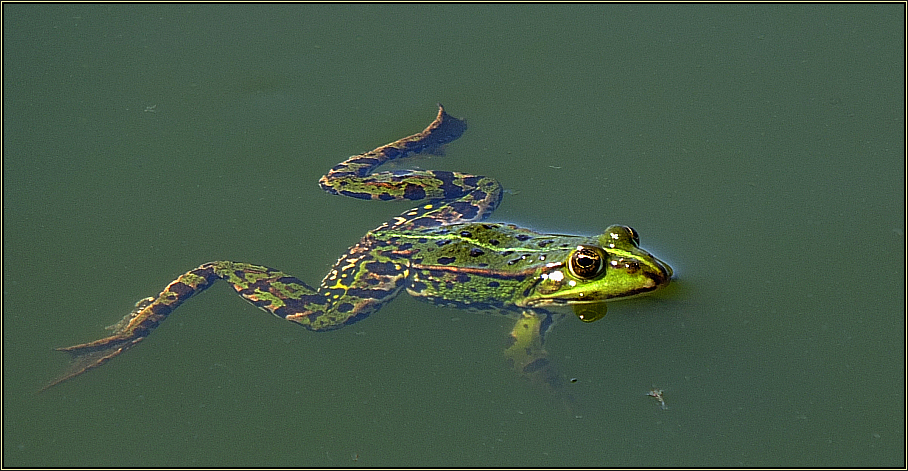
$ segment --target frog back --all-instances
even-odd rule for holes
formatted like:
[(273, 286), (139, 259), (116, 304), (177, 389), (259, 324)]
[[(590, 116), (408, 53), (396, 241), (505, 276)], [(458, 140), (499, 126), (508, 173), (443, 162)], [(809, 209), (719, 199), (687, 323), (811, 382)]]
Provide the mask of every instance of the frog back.
[(577, 237), (543, 234), (509, 224), (487, 223), (466, 223), (448, 225), (409, 231), (390, 232), (374, 236), (387, 239), (390, 244), (403, 251), (409, 259), (409, 282), (406, 288), (409, 294), (445, 306), (477, 310), (494, 310), (520, 313), (520, 301), (548, 261), (563, 259), (578, 243)]

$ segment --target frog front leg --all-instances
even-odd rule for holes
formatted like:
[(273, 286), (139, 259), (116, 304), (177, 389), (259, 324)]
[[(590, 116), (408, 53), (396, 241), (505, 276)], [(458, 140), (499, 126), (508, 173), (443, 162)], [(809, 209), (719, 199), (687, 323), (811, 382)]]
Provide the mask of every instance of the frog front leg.
[(557, 315), (546, 311), (524, 310), (510, 334), (511, 345), (505, 350), (505, 357), (516, 371), (533, 382), (561, 395), (565, 384), (564, 379), (550, 360), (544, 346), (544, 339), (546, 332), (551, 329)]

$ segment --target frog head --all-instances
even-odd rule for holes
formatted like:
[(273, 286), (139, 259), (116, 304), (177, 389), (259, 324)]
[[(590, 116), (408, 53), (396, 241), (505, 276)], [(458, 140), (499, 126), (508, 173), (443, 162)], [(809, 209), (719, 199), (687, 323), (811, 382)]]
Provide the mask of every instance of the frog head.
[(597, 238), (597, 243), (577, 246), (561, 260), (554, 260), (539, 269), (519, 306), (543, 308), (562, 305), (571, 305), (576, 315), (586, 323), (601, 319), (606, 313), (605, 301), (628, 298), (649, 292), (669, 284), (673, 270), (665, 263), (639, 247), (639, 237), (635, 230), (627, 226), (613, 225)]

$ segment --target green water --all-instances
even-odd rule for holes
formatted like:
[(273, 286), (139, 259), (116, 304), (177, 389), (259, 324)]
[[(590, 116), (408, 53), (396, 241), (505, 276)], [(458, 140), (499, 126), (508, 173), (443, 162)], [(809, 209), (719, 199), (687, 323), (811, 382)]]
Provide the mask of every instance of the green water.
[[(904, 5), (516, 5), (376, 6), (274, 5), (4, 5), (3, 256), (3, 466), (905, 466), (905, 80)], [(219, 285), (181, 307), (146, 342), (99, 369), (39, 395), (35, 391), (65, 368), (66, 356), (51, 349), (99, 338), (141, 298), (155, 294), (176, 276), (208, 260), (227, 259), (275, 266), (315, 285), (349, 244), (405, 207), (328, 196), (317, 187), (317, 177), (346, 157), (422, 129), (433, 118), (437, 101), (471, 127), (443, 158), (420, 158), (412, 165), (496, 176), (509, 191), (493, 218), (553, 232), (595, 234), (614, 222), (636, 227), (646, 248), (671, 263), (678, 278), (668, 291), (613, 305), (607, 318), (590, 325), (568, 319), (549, 336), (548, 350), (573, 382), (577, 411), (567, 414), (506, 368), (501, 355), (511, 325), (507, 319), (431, 306), (402, 296), (368, 319), (336, 332), (313, 333), (258, 311)], [(654, 387), (665, 390), (667, 411), (645, 393)]]

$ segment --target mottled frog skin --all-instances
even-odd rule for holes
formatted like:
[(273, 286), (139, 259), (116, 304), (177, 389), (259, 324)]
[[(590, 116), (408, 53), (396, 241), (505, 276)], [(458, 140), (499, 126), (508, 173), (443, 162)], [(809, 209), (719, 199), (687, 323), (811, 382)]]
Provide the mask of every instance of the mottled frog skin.
[(111, 327), (112, 335), (95, 341), (64, 348), (74, 359), (71, 369), (44, 388), (50, 387), (99, 366), (143, 340), (181, 304), (221, 278), (231, 284), (240, 296), (263, 310), (316, 331), (334, 330), (365, 319), (405, 289), (410, 295), (444, 306), (502, 313), (517, 320), (505, 355), (518, 372), (556, 389), (562, 381), (547, 358), (542, 342), (554, 323), (566, 315), (557, 306), (571, 306), (579, 319), (590, 323), (605, 315), (605, 302), (648, 292), (668, 284), (672, 274), (670, 267), (639, 247), (638, 233), (626, 226), (609, 226), (602, 235), (591, 237), (540, 233), (508, 224), (483, 222), (501, 201), (502, 186), (493, 178), (446, 171), (416, 171), (372, 172), (384, 163), (415, 153), (431, 153), (461, 136), (467, 127), (464, 121), (449, 116), (439, 104), (438, 116), (424, 131), (352, 157), (332, 168), (318, 183), (329, 193), (369, 200), (418, 200), (424, 202), (372, 230), (342, 256), (316, 289), (289, 274), (264, 266), (227, 261), (208, 262), (176, 278), (159, 295), (141, 300), (123, 320)]

